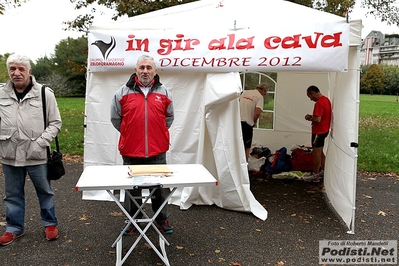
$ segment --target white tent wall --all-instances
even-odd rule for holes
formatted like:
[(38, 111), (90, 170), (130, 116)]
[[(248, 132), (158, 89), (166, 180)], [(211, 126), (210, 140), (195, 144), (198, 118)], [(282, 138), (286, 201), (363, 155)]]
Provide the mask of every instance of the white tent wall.
[(119, 137), (119, 133), (114, 129), (110, 123), (110, 110), (111, 100), (116, 90), (123, 84), (125, 84), (128, 78), (131, 73), (92, 73), (88, 72), (85, 108), (85, 121), (84, 158), (85, 166), (90, 165), (114, 165), (116, 162), (121, 163), (121, 159), (117, 147), (116, 141)]
[(217, 74), (191, 73), (162, 73), (161, 81), (172, 90), (175, 113), (175, 120), (171, 129), (171, 148), (168, 154), (168, 163), (202, 163), (219, 181), (219, 187), (195, 188), (187, 188), (177, 191), (173, 196), (171, 202), (186, 210), (193, 204), (215, 204), (220, 207), (232, 210), (252, 212), (261, 219), (266, 219), (268, 213), (255, 199), (249, 189), (249, 177), (247, 173), (243, 147), (236, 143), (242, 143), (239, 119), (234, 115), (239, 112), (237, 99), (241, 91), (240, 81), (238, 73), (221, 73)]
[(338, 73), (336, 85), (333, 89), (332, 97), (333, 109), (333, 122), (331, 136), (329, 143), (326, 161), (326, 172), (329, 173), (324, 182), (326, 192), (331, 203), (334, 208), (348, 226), (350, 230), (349, 233), (354, 233), (354, 227), (356, 195), (357, 159), (357, 147), (352, 147), (351, 143), (358, 144), (359, 100), (360, 67), (359, 56), (359, 52), (356, 46), (350, 47), (348, 72), (344, 73)]
[(285, 146), (289, 150), (293, 145), (300, 144), (310, 145), (310, 123), (304, 120), (305, 114), (313, 112), (313, 104), (306, 95), (306, 90), (311, 84), (319, 87), (322, 93), (331, 99), (333, 107), (333, 115), (332, 130), (325, 149), (327, 155), (325, 177), (324, 183), (327, 195), (332, 205), (352, 232), (354, 228), (354, 215), (356, 194), (357, 148), (351, 147), (351, 143), (358, 143), (359, 83), (359, 72), (358, 49), (354, 45), (350, 48), (349, 59), (349, 68), (347, 72), (337, 73), (301, 73), (279, 72), (277, 80), (275, 112), (275, 130), (254, 129), (254, 138), (256, 142), (268, 147), (273, 151)]
[[(176, 192), (170, 202), (186, 209), (193, 204), (215, 204), (219, 207), (237, 211), (251, 212), (260, 219), (267, 219), (267, 212), (251, 193), (239, 120), (238, 96), (241, 88), (237, 71), (247, 71), (241, 67), (234, 72), (229, 67), (223, 73), (221, 68), (202, 71), (197, 67), (194, 72), (158, 68), (161, 81), (172, 91), (176, 118), (170, 130), (171, 144), (167, 159), (168, 163), (201, 163), (219, 180), (219, 186), (214, 188), (186, 188)], [(255, 130), (254, 139), (273, 150), (294, 145), (310, 143), (310, 123), (304, 120), (304, 114), (312, 112), (313, 103), (306, 97), (306, 89), (310, 85), (316, 85), (332, 100), (334, 116), (331, 137), (329, 137), (325, 150), (327, 154), (326, 185), (327, 196), (348, 227), (353, 227), (356, 182), (356, 149), (350, 147), (351, 142), (357, 142), (359, 69), (357, 46), (360, 45), (361, 21), (351, 21), (349, 41), (343, 37), (345, 45), (350, 41), (348, 64), (342, 69), (342, 61), (330, 53), (321, 60), (315, 60), (318, 49), (296, 49), (295, 53), (302, 53), (304, 67), (300, 71), (285, 67), (279, 67), (275, 99), (275, 130)], [(122, 44), (128, 42), (119, 35), (127, 36), (125, 33), (154, 36), (154, 33), (167, 36), (176, 28), (180, 33), (198, 33), (200, 39), (209, 28), (212, 32), (231, 32), (237, 21), (238, 35), (248, 29), (248, 36), (259, 31), (261, 37), (283, 33), (282, 36), (292, 36), (299, 33), (308, 36), (316, 32), (346, 31), (345, 19), (281, 0), (247, 0), (244, 6), (240, 0), (204, 0), (156, 11), (103, 26), (92, 26), (91, 31), (98, 31), (94, 38), (89, 36), (89, 60), (107, 61), (92, 44), (95, 40), (109, 40), (111, 36), (118, 38), (111, 59), (123, 58), (126, 64), (135, 64), (133, 55), (139, 52), (126, 53)], [(112, 126), (109, 119), (110, 103), (115, 91), (126, 83), (134, 68), (132, 66), (116, 71), (116, 68), (98, 67), (96, 70), (89, 65), (86, 91), (84, 166), (123, 164), (117, 147), (119, 133)], [(86, 199), (110, 200), (106, 193), (84, 193)], [(255, 13), (268, 7), (268, 17)], [(266, 20), (276, 22), (273, 27), (265, 29)], [(199, 23), (194, 18), (207, 14), (207, 18)], [(331, 72), (329, 64), (341, 61)], [(283, 51), (288, 57), (294, 49)], [(272, 71), (260, 68), (253, 71)], [(235, 57), (241, 51), (233, 51)], [(243, 16), (242, 14), (253, 14), (252, 16)], [(271, 57), (275, 55), (270, 49)]]
[(314, 85), (318, 86), (322, 93), (329, 97), (330, 91), (329, 77), (331, 73), (316, 73), (294, 72), (278, 72), (275, 97), (275, 121), (273, 130), (254, 129), (254, 139), (256, 143), (262, 143), (262, 145), (269, 147), (272, 152), (284, 146), (289, 150), (293, 145), (300, 144), (310, 145), (310, 123), (304, 119), (305, 115), (312, 112), (314, 103), (310, 101), (306, 94), (306, 90), (310, 85)]
[[(183, 73), (165, 72), (160, 74), (162, 83), (172, 90), (175, 113), (175, 120), (170, 128), (171, 140), (171, 147), (168, 153), (167, 161), (171, 164), (190, 163), (201, 163), (220, 181), (217, 187), (178, 189), (170, 200), (172, 204), (180, 205), (181, 209), (186, 209), (193, 205), (214, 204), (222, 208), (237, 211), (251, 212), (259, 218), (265, 220), (267, 216), (267, 212), (254, 197), (250, 191), (249, 180), (241, 136), (238, 103), (238, 97), (241, 91), (240, 79), (238, 73)], [(107, 73), (96, 72), (89, 73), (86, 105), (85, 154), (84, 158), (85, 166), (92, 165), (104, 165), (122, 164), (121, 157), (117, 149), (118, 133), (110, 123), (109, 116), (111, 100), (115, 91), (127, 81), (131, 73)], [(84, 192), (84, 199), (111, 200), (108, 194), (100, 191)]]

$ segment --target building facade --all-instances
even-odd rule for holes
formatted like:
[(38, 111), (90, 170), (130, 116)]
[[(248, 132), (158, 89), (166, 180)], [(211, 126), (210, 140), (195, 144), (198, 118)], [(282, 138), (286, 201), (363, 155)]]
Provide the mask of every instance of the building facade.
[(399, 34), (383, 34), (379, 31), (371, 31), (362, 42), (362, 44), (360, 47), (360, 62), (362, 65), (379, 64), (399, 65)]

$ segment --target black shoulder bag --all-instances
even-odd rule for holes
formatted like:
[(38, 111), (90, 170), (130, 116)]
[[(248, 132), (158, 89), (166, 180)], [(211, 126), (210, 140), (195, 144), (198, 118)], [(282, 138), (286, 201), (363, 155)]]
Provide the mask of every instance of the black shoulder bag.
[[(59, 147), (58, 136), (55, 137), (56, 145), (56, 150), (51, 151), (50, 153), (50, 148), (51, 147), (47, 146), (47, 154), (48, 158), (47, 169), (48, 167), (47, 174), (47, 178), (50, 180), (57, 180), (61, 178), (61, 177), (65, 175), (65, 170), (62, 159), (62, 154), (59, 150)], [(48, 127), (47, 126), (46, 119), (46, 109), (45, 90), (45, 86), (43, 86), (42, 89), (42, 100), (43, 110), (44, 128)]]

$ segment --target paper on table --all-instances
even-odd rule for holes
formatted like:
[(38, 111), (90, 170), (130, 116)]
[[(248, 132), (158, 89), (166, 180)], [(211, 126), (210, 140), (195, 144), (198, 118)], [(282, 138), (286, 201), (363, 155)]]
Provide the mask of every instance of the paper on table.
[(156, 176), (163, 175), (170, 175), (174, 173), (166, 166), (168, 165), (131, 165), (127, 167), (129, 168), (128, 174), (131, 176), (139, 176), (158, 175)]
[(161, 176), (134, 176), (132, 179), (132, 185), (137, 186), (145, 186), (160, 185), (160, 182)]

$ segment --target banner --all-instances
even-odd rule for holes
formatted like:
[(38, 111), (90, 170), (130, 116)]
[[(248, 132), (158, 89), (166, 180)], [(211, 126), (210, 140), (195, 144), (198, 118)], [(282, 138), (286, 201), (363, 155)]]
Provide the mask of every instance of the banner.
[(349, 47), (349, 24), (343, 21), (342, 23), (329, 23), (309, 25), (309, 27), (293, 27), (289, 29), (280, 28), (259, 30), (243, 29), (234, 31), (218, 32), (185, 32), (186, 30), (175, 30), (171, 31), (163, 30), (91, 30), (88, 36), (88, 45), (89, 49), (88, 68), (89, 72), (119, 71), (124, 70), (133, 71), (138, 57), (144, 54), (148, 54), (155, 58), (158, 70), (165, 71), (198, 71), (205, 72), (258, 71), (267, 72), (290, 71), (332, 71), (343, 72), (347, 70)]

